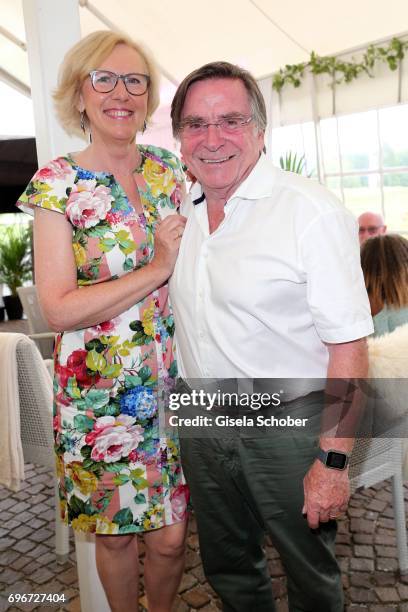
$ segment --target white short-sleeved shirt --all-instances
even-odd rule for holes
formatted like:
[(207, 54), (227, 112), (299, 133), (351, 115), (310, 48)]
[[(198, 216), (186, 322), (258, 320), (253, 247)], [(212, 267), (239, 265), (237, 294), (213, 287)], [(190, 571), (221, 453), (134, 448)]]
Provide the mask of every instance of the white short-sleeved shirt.
[(262, 155), (250, 174), (225, 205), (225, 218), (213, 234), (209, 233), (206, 201), (201, 186), (196, 183), (180, 210), (188, 219), (175, 269), (170, 284), (170, 292), (176, 324), (176, 339), (179, 373), (183, 378), (326, 378), (329, 352), (324, 343), (344, 343), (372, 334), (373, 328), (370, 309), (361, 269), (357, 227), (355, 219), (330, 192), (316, 182), (276, 168)]

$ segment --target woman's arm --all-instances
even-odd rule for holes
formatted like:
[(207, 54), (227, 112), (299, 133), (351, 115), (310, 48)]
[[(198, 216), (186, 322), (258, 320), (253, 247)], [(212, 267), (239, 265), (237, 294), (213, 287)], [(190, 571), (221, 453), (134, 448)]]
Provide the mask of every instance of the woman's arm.
[(51, 329), (55, 331), (63, 331), (88, 327), (116, 317), (138, 302), (166, 281), (173, 271), (179, 248), (182, 233), (185, 223), (185, 218), (179, 215), (171, 215), (158, 224), (155, 236), (155, 254), (152, 262), (140, 269), (129, 273), (118, 279), (89, 286), (78, 288), (76, 267), (72, 245), (72, 227), (64, 216), (42, 209), (36, 209), (34, 225), (35, 275), (37, 289), (42, 309)]

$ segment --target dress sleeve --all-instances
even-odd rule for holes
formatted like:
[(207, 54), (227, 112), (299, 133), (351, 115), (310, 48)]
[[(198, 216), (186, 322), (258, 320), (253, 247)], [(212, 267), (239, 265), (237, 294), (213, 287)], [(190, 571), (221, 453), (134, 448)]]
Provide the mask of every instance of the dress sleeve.
[(17, 202), (17, 207), (24, 212), (33, 215), (34, 207), (38, 207), (64, 214), (67, 200), (70, 192), (74, 183), (76, 172), (66, 158), (60, 157), (50, 162), (38, 170)]

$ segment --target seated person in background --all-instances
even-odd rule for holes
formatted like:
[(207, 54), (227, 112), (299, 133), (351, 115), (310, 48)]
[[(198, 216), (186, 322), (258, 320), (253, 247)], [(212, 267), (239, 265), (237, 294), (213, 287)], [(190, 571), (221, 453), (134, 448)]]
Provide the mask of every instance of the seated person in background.
[(374, 335), (378, 336), (392, 331), (398, 326), (408, 322), (408, 240), (398, 235), (386, 235), (371, 238), (364, 243), (361, 250), (361, 262), (370, 303), (374, 326)]
[(384, 224), (384, 220), (381, 214), (370, 212), (365, 212), (358, 217), (359, 231), (359, 236), (360, 244), (363, 244), (368, 238), (376, 236), (385, 234), (387, 230), (387, 226)]

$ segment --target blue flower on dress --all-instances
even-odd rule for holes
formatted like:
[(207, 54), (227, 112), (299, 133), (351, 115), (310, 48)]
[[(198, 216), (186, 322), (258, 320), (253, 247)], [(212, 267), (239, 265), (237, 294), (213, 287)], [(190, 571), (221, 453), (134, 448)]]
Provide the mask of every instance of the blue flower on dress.
[[(133, 215), (135, 214), (135, 210), (133, 206), (124, 198), (121, 199), (117, 197), (114, 203), (112, 209), (113, 207), (114, 212), (120, 211), (124, 217), (128, 216)], [(144, 217), (143, 213), (140, 217)]]
[(152, 418), (157, 413), (157, 402), (152, 389), (139, 385), (122, 394), (120, 399), (121, 413), (132, 416), (140, 420), (144, 420)]
[(98, 173), (84, 169), (85, 168), (78, 167), (77, 170), (77, 180), (88, 180), (95, 179), (95, 174), (99, 174)]

